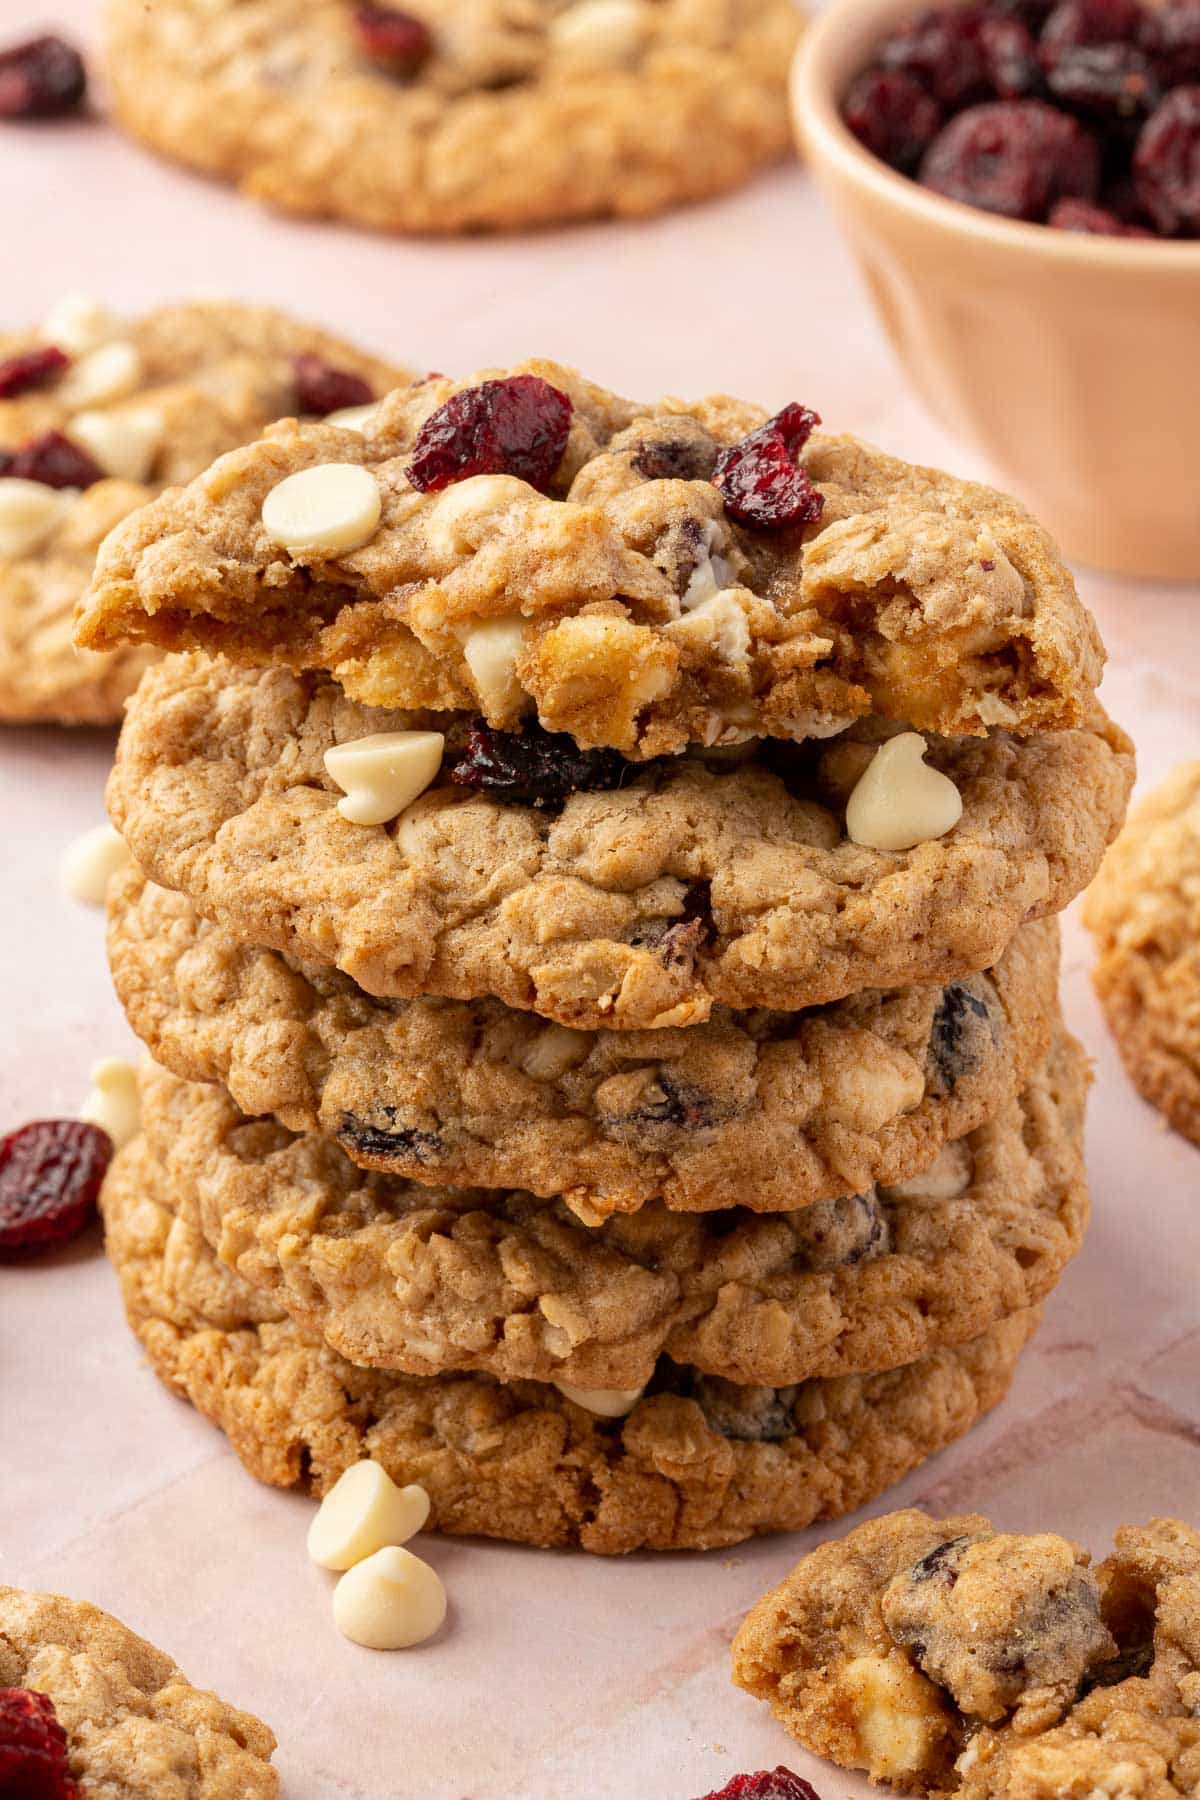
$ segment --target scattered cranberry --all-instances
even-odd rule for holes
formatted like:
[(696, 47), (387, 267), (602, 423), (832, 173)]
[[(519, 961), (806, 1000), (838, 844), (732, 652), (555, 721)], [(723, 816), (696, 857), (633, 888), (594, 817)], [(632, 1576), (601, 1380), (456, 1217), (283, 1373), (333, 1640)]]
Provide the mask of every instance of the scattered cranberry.
[(391, 73), (404, 76), (415, 75), (433, 54), (434, 42), (430, 28), (409, 12), (384, 4), (363, 3), (355, 7), (353, 18), (355, 31), (362, 48), (371, 59), (386, 66)]
[(1099, 184), (1099, 153), (1096, 141), (1075, 119), (1044, 103), (1036, 101), (998, 102), (971, 108), (952, 119), (931, 146), (921, 165), (920, 182), (947, 197), (1011, 219), (1043, 221), (1056, 200), (1068, 196), (1094, 200)]
[(362, 377), (350, 371), (337, 368), (314, 353), (302, 353), (291, 358), (298, 409), (303, 413), (324, 416), (341, 409), (369, 404), (375, 397), (372, 388)]
[(1060, 0), (1048, 17), (1041, 33), (1039, 44), (1043, 62), (1049, 67), (1062, 49), (1136, 40), (1141, 28), (1143, 13), (1139, 0)]
[(872, 70), (859, 77), (847, 95), (843, 113), (848, 127), (870, 151), (893, 167), (912, 174), (940, 126), (942, 114), (938, 103), (910, 76), (899, 70)]
[(1168, 87), (1200, 81), (1200, 0), (1168, 0), (1167, 4), (1152, 9), (1145, 15), (1140, 42), (1155, 63), (1161, 85)]
[(986, 66), (980, 40), (982, 12), (974, 6), (933, 10), (920, 15), (913, 25), (883, 44), (879, 60), (883, 68), (900, 71), (920, 82), (943, 107), (955, 108), (986, 96), (988, 91)]
[(1112, 122), (1142, 118), (1155, 107), (1159, 98), (1158, 82), (1149, 58), (1133, 44), (1114, 43), (1063, 50), (1047, 74), (1048, 87), (1055, 98), (1065, 105), (1097, 119)]
[(70, 360), (64, 352), (53, 346), (45, 346), (16, 354), (0, 361), (0, 399), (11, 398), (46, 385), (59, 376), (69, 365)]
[(1139, 199), (1159, 231), (1167, 235), (1200, 233), (1200, 84), (1172, 89), (1146, 122), (1138, 136), (1134, 158), (1134, 173)]
[(34, 481), (55, 488), (86, 488), (103, 478), (103, 471), (90, 454), (62, 433), (51, 431), (29, 441), (7, 456), (6, 475)]
[(0, 1792), (17, 1800), (76, 1800), (78, 1788), (69, 1771), (67, 1738), (49, 1695), (22, 1688), (0, 1688)]
[(1148, 237), (1154, 235), (1139, 226), (1127, 223), (1112, 210), (1075, 199), (1062, 199), (1052, 209), (1046, 223), (1057, 229), (1084, 234), (1126, 237)]
[(32, 1122), (0, 1139), (0, 1256), (40, 1252), (63, 1244), (83, 1230), (95, 1215), (98, 1193), (114, 1149), (108, 1134), (93, 1124), (61, 1119)]
[(582, 750), (567, 733), (549, 733), (533, 721), (517, 732), (494, 730), (481, 720), (469, 731), (466, 749), (444, 769), (452, 783), (479, 790), (496, 798), (545, 809), (561, 806), (576, 791), (610, 791), (621, 787), (629, 767), (619, 752), (609, 749)]
[(990, 88), (1001, 100), (1035, 97), (1044, 90), (1044, 77), (1034, 38), (1028, 26), (1018, 17), (987, 17), (981, 24), (979, 38)]
[(719, 455), (712, 482), (721, 491), (728, 516), (741, 523), (767, 529), (801, 526), (821, 518), (825, 500), (795, 461), (820, 419), (816, 413), (797, 403), (791, 403), (765, 424)]
[(487, 382), (458, 392), (427, 419), (419, 432), (407, 474), (413, 486), (422, 492), (437, 491), (466, 478), (485, 473), (509, 473), (544, 491), (557, 471), (566, 448), (573, 408), (568, 396), (537, 376), (521, 375)]
[(43, 35), (0, 52), (0, 119), (36, 119), (56, 117), (76, 109), (82, 102), (86, 87), (86, 76), (83, 62), (78, 52), (62, 39), (52, 35)]
[(819, 1800), (819, 1796), (810, 1783), (782, 1766), (774, 1770), (735, 1776), (720, 1790), (711, 1793), (702, 1800)]

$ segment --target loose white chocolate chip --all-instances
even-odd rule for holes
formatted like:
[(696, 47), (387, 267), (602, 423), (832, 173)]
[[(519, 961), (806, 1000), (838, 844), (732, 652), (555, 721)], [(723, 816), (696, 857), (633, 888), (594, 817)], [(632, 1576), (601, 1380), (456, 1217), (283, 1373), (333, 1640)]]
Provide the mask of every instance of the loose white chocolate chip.
[(82, 1121), (96, 1125), (108, 1133), (116, 1149), (120, 1149), (136, 1135), (140, 1122), (140, 1107), (136, 1068), (124, 1059), (108, 1058), (95, 1065), (92, 1071), (92, 1089), (80, 1110), (79, 1116)]
[(45, 340), (73, 356), (81, 356), (99, 347), (115, 336), (121, 324), (110, 310), (91, 297), (79, 293), (63, 297), (52, 309), (41, 329), (41, 335)]
[(353, 1642), (372, 1649), (387, 1650), (407, 1648), (426, 1640), (438, 1630), (446, 1615), (446, 1594), (440, 1578), (430, 1566), (404, 1548), (392, 1546), (381, 1549), (354, 1565), (340, 1578), (333, 1595), (333, 1618), (340, 1632)]
[(851, 793), (846, 812), (847, 833), (854, 842), (876, 850), (901, 851), (943, 836), (957, 825), (963, 813), (961, 796), (951, 779), (924, 763), (927, 746), (919, 733), (905, 732), (883, 743)]
[(645, 0), (579, 0), (552, 20), (550, 30), (553, 46), (559, 57), (574, 69), (597, 70), (619, 66), (636, 54), (643, 40), (648, 22)]
[(340, 409), (326, 416), (324, 423), (363, 434), (378, 411), (378, 401)]
[(80, 409), (102, 405), (125, 397), (137, 389), (142, 377), (141, 357), (135, 345), (124, 339), (102, 344), (81, 357), (67, 372), (60, 389), (60, 397), (71, 407)]
[(164, 425), (163, 416), (152, 407), (123, 413), (90, 410), (77, 413), (68, 424), (68, 435), (89, 452), (106, 475), (133, 482), (145, 482), (163, 437)]
[(78, 496), (78, 490), (56, 490), (42, 483), (14, 477), (0, 477), (0, 557), (17, 558), (30, 554), (44, 543), (58, 526), (65, 512)]
[(523, 648), (524, 624), (519, 615), (486, 621), (474, 627), (464, 639), (463, 653), (482, 705), (489, 716), (503, 716), (520, 706), (525, 696), (516, 674), (516, 662)]
[(350, 823), (367, 826), (382, 824), (396, 818), (432, 783), (441, 767), (445, 740), (441, 733), (424, 731), (399, 731), (373, 735), (336, 746), (324, 753), (325, 769), (347, 796), (338, 803), (338, 813)]
[(439, 495), (429, 516), (426, 531), (430, 550), (452, 562), (476, 550), (493, 521), (512, 506), (537, 498), (536, 490), (518, 477), (500, 474), (484, 474), (456, 483)]
[(289, 551), (333, 555), (349, 552), (367, 543), (378, 528), (383, 506), (378, 482), (371, 471), (352, 463), (318, 464), (287, 477), (268, 493), (261, 508), (262, 522), (270, 538)]
[(329, 1570), (344, 1571), (388, 1545), (401, 1545), (423, 1528), (430, 1513), (430, 1499), (424, 1488), (414, 1483), (400, 1488), (379, 1464), (367, 1459), (350, 1466), (325, 1496), (308, 1532), (307, 1547), (311, 1559)]
[(60, 887), (68, 897), (85, 904), (100, 906), (104, 904), (109, 878), (129, 861), (130, 853), (126, 842), (110, 823), (104, 823), (84, 833), (68, 845), (60, 860), (59, 875)]
[(590, 1413), (603, 1418), (615, 1419), (627, 1416), (641, 1399), (644, 1389), (618, 1390), (580, 1388), (564, 1382), (554, 1382), (555, 1386), (566, 1398)]

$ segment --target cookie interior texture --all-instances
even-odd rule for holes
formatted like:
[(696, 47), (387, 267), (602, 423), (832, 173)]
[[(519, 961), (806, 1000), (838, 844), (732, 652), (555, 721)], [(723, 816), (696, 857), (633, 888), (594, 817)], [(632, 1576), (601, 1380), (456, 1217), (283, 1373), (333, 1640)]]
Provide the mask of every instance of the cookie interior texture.
[(245, 940), (343, 970), (371, 994), (499, 999), (578, 1029), (676, 1027), (704, 1022), (714, 1006), (799, 1008), (839, 999), (864, 988), (946, 981), (999, 961), (1022, 922), (1058, 911), (1091, 876), (1123, 813), (1133, 769), (1130, 742), (1100, 714), (1080, 730), (933, 740), (928, 759), (959, 787), (964, 816), (948, 836), (899, 853), (866, 849), (845, 835), (844, 805), (880, 738), (874, 721), (804, 746), (751, 745), (732, 760), (701, 751), (623, 770), (619, 787), (574, 790), (565, 799), (509, 798), (505, 782), (486, 791), (449, 778), (470, 720), (443, 718), (448, 756), (436, 781), (390, 825), (353, 826), (338, 814), (339, 791), (323, 767), (327, 749), (356, 737), (428, 722), (430, 715), (362, 707), (324, 676), (240, 669), (192, 653), (149, 671), (129, 712), (108, 794), (113, 817), (151, 880), (189, 894), (201, 912)]
[(347, 0), (242, 0), (209, 8), (202, 19), (186, 0), (163, 0), (149, 11), (134, 0), (109, 0), (105, 63), (118, 119), (152, 146), (192, 166), (237, 182), (247, 194), (293, 213), (340, 217), (374, 229), (438, 233), (513, 228), (605, 215), (641, 216), (734, 187), (791, 144), (784, 78), (802, 21), (790, 0), (661, 0), (586, 22), (587, 1), (538, 0), (516, 7), (501, 0), (439, 0), (415, 10), (429, 29), (428, 54), (412, 69), (364, 54)]
[(1196, 1793), (1200, 1776), (1200, 1532), (1168, 1518), (1118, 1529), (1114, 1553), (1093, 1570), (1088, 1553), (1056, 1534), (1004, 1535), (978, 1514), (938, 1521), (914, 1510), (879, 1517), (812, 1553), (748, 1615), (733, 1645), (734, 1682), (763, 1699), (800, 1743), (844, 1767), (861, 1768), (893, 1786), (969, 1800), (1063, 1800), (1063, 1796), (1128, 1795), (1160, 1800)]
[(1106, 858), (1085, 902), (1084, 919), (1096, 937), (1097, 959), (1094, 976), (1097, 993), (1130, 1077), (1144, 1097), (1179, 1131), (1200, 1145), (1200, 761), (1184, 763), (1132, 811), (1128, 824)]
[(269, 1763), (276, 1744), (274, 1734), (256, 1716), (229, 1706), (212, 1693), (192, 1687), (172, 1659), (92, 1604), (0, 1585), (0, 1687), (29, 1688), (49, 1696), (66, 1735), (70, 1773), (84, 1795), (119, 1800), (121, 1796), (170, 1797), (177, 1800), (272, 1800), (280, 1793), (279, 1778)]
[[(827, 735), (869, 714), (945, 735), (1075, 728), (1091, 719), (1103, 655), (1096, 629), (1052, 540), (1010, 496), (889, 457), (850, 437), (813, 437), (800, 462), (824, 501), (821, 519), (805, 529), (769, 530), (736, 522), (713, 481), (718, 453), (764, 423), (763, 410), (726, 397), (645, 406), (614, 396), (560, 365), (535, 361), (514, 372), (550, 382), (573, 406), (565, 456), (546, 493), (510, 475), (481, 475), (436, 492), (417, 492), (407, 474), (420, 427), (458, 391), (514, 373), (495, 369), (460, 384), (438, 376), (389, 396), (360, 433), (285, 420), (190, 484), (153, 504), (108, 538), (80, 616), (80, 642), (93, 648), (148, 641), (166, 649), (201, 648), (335, 674), (350, 697), (375, 706), (481, 711), (494, 728), (516, 729), (531, 710), (543, 728), (638, 758), (765, 735), (794, 739)], [(383, 519), (367, 543), (340, 554), (284, 551), (263, 526), (262, 503), (283, 478), (328, 462), (365, 467), (380, 487)], [(471, 654), (472, 632), (499, 620), (521, 630), (509, 680), (483, 680)]]
[(109, 1253), (118, 1271), (129, 1321), (160, 1377), (222, 1428), (247, 1468), (265, 1482), (323, 1493), (349, 1464), (369, 1455), (401, 1482), (419, 1480), (431, 1496), (435, 1529), (552, 1546), (577, 1544), (593, 1552), (716, 1547), (770, 1531), (791, 1530), (853, 1510), (954, 1440), (1004, 1396), (1021, 1350), (1039, 1321), (1038, 1307), (1010, 1316), (971, 1342), (886, 1374), (807, 1382), (777, 1391), (695, 1376), (665, 1359), (647, 1393), (624, 1420), (600, 1420), (543, 1383), (500, 1384), (482, 1375), (411, 1377), (351, 1365), (218, 1262), (196, 1226), (175, 1213), (171, 1179), (142, 1137), (114, 1159), (102, 1197)]
[[(91, 578), (97, 549), (110, 529), (167, 486), (191, 480), (221, 454), (256, 437), (271, 420), (298, 410), (293, 357), (311, 354), (363, 379), (380, 396), (405, 377), (403, 369), (273, 309), (216, 301), (166, 305), (140, 317), (111, 320), (112, 336), (100, 351), (120, 345), (134, 358), (131, 385), (103, 402), (72, 399), (81, 358), (72, 359), (62, 374), (15, 397), (0, 399), (0, 454), (55, 431), (71, 437), (76, 418), (140, 426), (153, 417), (156, 431), (138, 480), (107, 475), (81, 492), (62, 492), (61, 518), (44, 540), (18, 556), (0, 558), (0, 721), (51, 721), (73, 724), (114, 723), (152, 655), (148, 646), (81, 651), (73, 645), (74, 611)], [(41, 332), (0, 333), (0, 360), (46, 346)]]

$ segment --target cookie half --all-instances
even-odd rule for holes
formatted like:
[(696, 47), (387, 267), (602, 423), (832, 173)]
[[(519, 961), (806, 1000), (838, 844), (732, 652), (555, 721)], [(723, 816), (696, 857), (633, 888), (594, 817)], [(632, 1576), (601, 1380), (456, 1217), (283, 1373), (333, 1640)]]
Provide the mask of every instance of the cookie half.
[[(66, 1740), (65, 1753), (70, 1775), (82, 1796), (103, 1796), (105, 1800), (141, 1800), (150, 1795), (170, 1795), (176, 1800), (273, 1800), (281, 1790), (270, 1760), (276, 1745), (274, 1734), (255, 1715), (232, 1708), (213, 1693), (193, 1687), (170, 1658), (95, 1605), (0, 1585), (0, 1688), (30, 1689), (49, 1698)], [(39, 1785), (51, 1777), (43, 1766), (29, 1772), (30, 1786), (22, 1785), (23, 1770), (3, 1764), (15, 1786), (4, 1790), (15, 1795), (59, 1793), (59, 1786)]]
[(1087, 1063), (1080, 1048), (1064, 1035), (1026, 1091), (970, 1136), (948, 1145), (930, 1170), (907, 1181), (768, 1217), (738, 1207), (696, 1218), (670, 1214), (657, 1204), (589, 1231), (561, 1204), (519, 1192), (434, 1188), (358, 1171), (332, 1142), (243, 1117), (217, 1086), (185, 1083), (152, 1066), (142, 1078), (142, 1122), (149, 1148), (168, 1174), (175, 1211), (200, 1229), (223, 1263), (353, 1363), (425, 1375), (477, 1370), (503, 1380), (561, 1381), (579, 1389), (636, 1390), (651, 1382), (660, 1354), (707, 1374), (770, 1387), (895, 1368), (969, 1339), (1047, 1296), (1082, 1241), (1088, 1211), (1081, 1150)]
[(752, 1610), (734, 1641), (733, 1680), (769, 1704), (776, 1717), (807, 1749), (899, 1788), (975, 1800), (1063, 1800), (1063, 1796), (1138, 1795), (1163, 1800), (1195, 1794), (1200, 1777), (1200, 1639), (1200, 1533), (1176, 1519), (1118, 1528), (1114, 1553), (1093, 1570), (1086, 1550), (1055, 1534), (1012, 1535), (998, 1532), (979, 1514), (936, 1521), (920, 1511), (903, 1511), (869, 1521), (843, 1539), (822, 1544)]
[[(142, 641), (333, 673), (350, 696), (372, 706), (473, 711), (504, 732), (535, 722), (585, 748), (610, 747), (633, 759), (762, 737), (825, 737), (868, 714), (946, 735), (1073, 728), (1090, 719), (1104, 651), (1053, 541), (1011, 497), (891, 458), (849, 437), (814, 437), (796, 456), (760, 409), (726, 397), (643, 406), (607, 392), (560, 365), (536, 362), (455, 383), (438, 376), (389, 397), (360, 433), (285, 421), (110, 537), (80, 618), (80, 642), (98, 648)], [(788, 493), (803, 499), (806, 526), (751, 518), (721, 458), (764, 454)], [(327, 531), (334, 484), (352, 484), (366, 507), (353, 530)], [(299, 476), (303, 516), (280, 523), (282, 483)]]
[(448, 736), (445, 758), (430, 787), (391, 824), (355, 826), (339, 814), (340, 791), (324, 769), (325, 752), (348, 740), (428, 722), (430, 717), (359, 706), (326, 677), (241, 669), (190, 654), (150, 671), (127, 718), (108, 795), (115, 822), (152, 880), (190, 895), (200, 912), (247, 941), (340, 969), (370, 993), (391, 997), (495, 998), (579, 1029), (676, 1027), (704, 1022), (714, 1007), (800, 1009), (872, 988), (946, 982), (998, 962), (1023, 921), (1056, 912), (1088, 881), (1121, 818), (1133, 772), (1129, 741), (1101, 715), (1086, 730), (934, 740), (928, 759), (959, 788), (963, 818), (947, 836), (900, 852), (865, 849), (845, 833), (845, 803), (879, 739), (869, 722), (826, 742), (790, 747), (783, 762), (751, 747), (735, 762), (699, 753), (623, 768), (621, 787), (510, 799), (503, 783), (466, 787), (453, 778), (470, 723), (438, 716)]
[(249, 195), (288, 212), (333, 217), (385, 231), (443, 233), (516, 228), (606, 215), (639, 216), (736, 187), (789, 146), (785, 76), (801, 22), (791, 0), (528, 0), (517, 7), (498, 0), (429, 0), (389, 21), (397, 9), (359, 7), (346, 0), (219, 0), (200, 16), (186, 0), (164, 0), (149, 11), (136, 0), (109, 0), (106, 63), (117, 118), (140, 139), (181, 162), (237, 183)]
[(1097, 939), (1096, 990), (1129, 1076), (1143, 1096), (1180, 1132), (1200, 1145), (1200, 760), (1182, 765), (1131, 813), (1130, 821), (1105, 860), (1087, 898), (1083, 917)]
[(437, 1530), (605, 1552), (726, 1546), (760, 1533), (798, 1529), (857, 1508), (957, 1438), (1004, 1396), (1021, 1350), (1038, 1323), (1038, 1308), (1011, 1316), (966, 1346), (941, 1351), (891, 1374), (808, 1382), (784, 1389), (740, 1387), (661, 1363), (655, 1385), (623, 1419), (602, 1419), (547, 1385), (525, 1382), (503, 1386), (482, 1375), (409, 1377), (364, 1369), (347, 1362), (218, 1262), (197, 1228), (171, 1212), (176, 1199), (167, 1172), (141, 1137), (113, 1162), (103, 1196), (108, 1248), (119, 1274), (130, 1323), (160, 1377), (224, 1430), (241, 1461), (260, 1479), (282, 1487), (304, 1483), (320, 1495), (353, 1461), (372, 1456), (400, 1480), (426, 1486)]
[(271, 420), (350, 395), (381, 395), (406, 378), (403, 370), (274, 310), (226, 302), (197, 302), (160, 308), (140, 318), (119, 319), (98, 305), (77, 299), (58, 308), (41, 329), (0, 335), (0, 373), (6, 372), (0, 411), (0, 721), (105, 724), (115, 721), (152, 655), (146, 647), (80, 651), (73, 645), (74, 611), (92, 575), (96, 551), (107, 532), (168, 485), (189, 481), (219, 455), (256, 437)]

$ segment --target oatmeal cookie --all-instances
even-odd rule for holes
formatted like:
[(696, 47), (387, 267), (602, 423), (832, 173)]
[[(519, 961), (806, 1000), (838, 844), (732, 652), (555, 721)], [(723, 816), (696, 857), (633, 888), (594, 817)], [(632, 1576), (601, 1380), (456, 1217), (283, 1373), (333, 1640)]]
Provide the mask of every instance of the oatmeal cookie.
[[(105, 724), (119, 719), (123, 703), (152, 657), (147, 646), (78, 651), (72, 641), (74, 610), (91, 576), (98, 546), (107, 532), (166, 486), (189, 480), (220, 454), (255, 437), (273, 418), (324, 398), (314, 381), (315, 365), (351, 381), (346, 393), (383, 393), (404, 378), (402, 371), (281, 313), (227, 301), (165, 306), (139, 319), (119, 320), (92, 303), (65, 302), (40, 330), (0, 334), (0, 495), (0, 605), (0, 721)], [(14, 476), (23, 483), (15, 497), (26, 502), (19, 519), (8, 520)], [(54, 340), (59, 333), (79, 347), (69, 352)]]
[(709, 1374), (767, 1386), (895, 1368), (977, 1336), (1000, 1319), (1044, 1299), (1080, 1245), (1088, 1213), (1081, 1144), (1087, 1066), (1078, 1046), (1064, 1036), (1022, 1096), (968, 1137), (948, 1145), (930, 1170), (909, 1180), (765, 1218), (738, 1207), (692, 1220), (652, 1206), (589, 1231), (561, 1204), (518, 1192), (427, 1187), (357, 1170), (332, 1142), (241, 1115), (219, 1087), (185, 1083), (153, 1067), (142, 1079), (142, 1123), (151, 1151), (167, 1172), (176, 1211), (199, 1226), (224, 1263), (351, 1362), (423, 1375), (475, 1370), (505, 1380), (562, 1381), (583, 1389), (637, 1389), (650, 1381), (660, 1353)]
[(1109, 853), (1086, 900), (1083, 917), (1097, 939), (1096, 990), (1128, 1073), (1140, 1093), (1180, 1132), (1200, 1145), (1200, 760), (1184, 764), (1135, 809), (1126, 828)]
[[(1104, 652), (1054, 542), (1013, 498), (895, 459), (849, 437), (804, 437), (815, 415), (793, 405), (767, 424), (762, 410), (724, 396), (639, 406), (554, 363), (535, 362), (456, 383), (440, 376), (391, 395), (360, 431), (286, 421), (130, 520), (107, 541), (80, 615), (79, 641), (95, 649), (146, 641), (333, 673), (351, 697), (373, 706), (479, 711), (497, 729), (516, 729), (531, 711), (544, 728), (639, 759), (701, 744), (829, 735), (868, 713), (947, 735), (1074, 728), (1090, 718)], [(331, 464), (369, 506), (352, 535), (323, 536)], [(283, 482), (300, 477), (301, 525), (272, 522)]]
[(494, 1001), (379, 1000), (338, 972), (248, 945), (199, 916), (187, 896), (155, 886), (131, 864), (110, 887), (109, 953), (115, 985), (133, 1028), (159, 1061), (187, 1080), (221, 1081), (248, 1116), (274, 1115), (293, 1131), (328, 1134), (359, 1166), (455, 1186), (522, 1187), (542, 1196), (559, 1195), (588, 1223), (659, 1200), (672, 1210), (707, 1211), (738, 1202), (759, 1211), (787, 1210), (914, 1174), (1015, 1095), (1047, 1054), (1057, 1009), (1058, 931), (1054, 920), (1023, 926), (996, 969), (935, 987), (871, 992), (804, 1014), (718, 1012), (686, 1032), (572, 1032)]
[(929, 761), (954, 780), (964, 802), (961, 822), (950, 834), (902, 853), (864, 849), (844, 833), (844, 802), (871, 756), (877, 727), (867, 723), (829, 742), (789, 747), (783, 769), (756, 753), (736, 764), (698, 753), (623, 770), (621, 786), (543, 801), (457, 785), (450, 775), (466, 725), (446, 720), (447, 756), (431, 787), (391, 825), (354, 826), (338, 813), (339, 791), (324, 769), (325, 752), (342, 742), (427, 721), (427, 715), (369, 709), (347, 699), (328, 677), (236, 668), (192, 654), (149, 670), (127, 717), (108, 794), (114, 821), (151, 879), (190, 895), (200, 912), (244, 940), (308, 961), (334, 965), (375, 996), (493, 997), (578, 1029), (675, 1027), (703, 1023), (714, 1007), (796, 1009), (833, 1001), (866, 988), (947, 982), (997, 963), (1023, 921), (1056, 912), (1087, 882), (1122, 816), (1133, 767), (1129, 741), (1101, 715), (1080, 731), (933, 741)]
[[(272, 1800), (281, 1790), (270, 1761), (276, 1737), (257, 1717), (229, 1706), (213, 1693), (193, 1687), (170, 1658), (95, 1605), (0, 1585), (0, 1688), (25, 1689), (48, 1697), (65, 1738), (66, 1763), (81, 1800)], [(26, 1788), (18, 1768), (3, 1790), (16, 1796), (60, 1792), (32, 1781)], [(62, 1743), (52, 1723), (50, 1738)]]
[(916, 1510), (875, 1519), (810, 1554), (751, 1612), (734, 1641), (734, 1682), (761, 1698), (807, 1749), (900, 1787), (965, 1800), (1166, 1800), (1200, 1792), (1200, 1533), (1175, 1519), (1119, 1528), (1114, 1553), (1093, 1570), (1087, 1552), (1056, 1534), (1008, 1535), (977, 1514), (937, 1521)]
[(592, 1552), (717, 1547), (770, 1531), (798, 1529), (860, 1506), (958, 1437), (1005, 1395), (1018, 1355), (1038, 1323), (1038, 1308), (1010, 1316), (967, 1345), (937, 1352), (898, 1371), (776, 1388), (742, 1386), (695, 1374), (664, 1359), (649, 1390), (624, 1418), (602, 1418), (546, 1385), (523, 1381), (504, 1386), (481, 1374), (416, 1378), (351, 1365), (218, 1261), (195, 1226), (170, 1211), (175, 1201), (168, 1174), (141, 1137), (114, 1161), (103, 1195), (108, 1247), (120, 1277), (129, 1320), (159, 1376), (225, 1431), (237, 1455), (257, 1478), (284, 1487), (303, 1483), (322, 1495), (351, 1462), (371, 1456), (401, 1482), (419, 1481), (431, 1495), (433, 1528), (550, 1546), (579, 1545)]
[(192, 0), (108, 0), (106, 63), (117, 118), (150, 146), (287, 212), (330, 217), (385, 231), (443, 233), (516, 228), (606, 215), (641, 216), (736, 187), (789, 147), (785, 75), (801, 23), (792, 0), (422, 0), (405, 12), (343, 0), (217, 0), (198, 11)]

